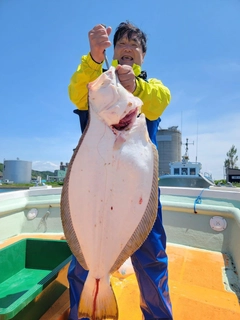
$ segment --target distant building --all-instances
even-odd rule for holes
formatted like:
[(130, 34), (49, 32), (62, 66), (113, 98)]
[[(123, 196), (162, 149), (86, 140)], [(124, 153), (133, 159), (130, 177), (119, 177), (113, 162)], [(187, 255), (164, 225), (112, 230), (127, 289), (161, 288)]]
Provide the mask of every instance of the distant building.
[(32, 162), (28, 161), (20, 160), (17, 157), (17, 160), (4, 160), (3, 173), (3, 181), (10, 181), (14, 183), (30, 183), (31, 179), (32, 167)]
[(60, 170), (56, 170), (54, 171), (54, 175), (52, 176), (47, 176), (47, 181), (51, 182), (56, 181), (56, 182), (60, 182), (64, 181), (64, 179), (66, 175), (69, 163), (65, 163), (65, 165), (62, 161), (60, 164)]
[(181, 151), (182, 143), (182, 138), (181, 133), (178, 129), (177, 131), (178, 126), (173, 126), (166, 129), (162, 129), (158, 130), (156, 139), (157, 139), (159, 158), (159, 175), (168, 174), (170, 174), (170, 169), (169, 164), (170, 162), (181, 161), (182, 157)]
[(226, 181), (229, 182), (236, 182), (240, 183), (240, 169), (228, 168), (226, 168)]

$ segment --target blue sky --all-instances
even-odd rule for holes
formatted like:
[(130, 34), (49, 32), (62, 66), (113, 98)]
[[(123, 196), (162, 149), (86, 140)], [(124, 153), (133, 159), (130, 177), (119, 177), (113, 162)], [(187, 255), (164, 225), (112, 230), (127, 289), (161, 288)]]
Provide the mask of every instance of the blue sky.
[[(99, 22), (113, 28), (111, 40), (115, 29), (120, 22), (129, 20), (145, 31), (148, 37), (148, 50), (143, 66), (148, 73), (148, 77), (154, 77), (162, 80), (164, 84), (171, 89), (172, 101), (162, 116), (161, 127), (165, 129), (171, 126), (178, 126), (182, 133), (183, 143), (187, 138), (195, 144), (189, 146), (190, 160), (202, 162), (203, 170), (212, 173), (214, 179), (223, 179), (223, 165), (227, 153), (233, 144), (237, 148), (240, 159), (240, 43), (239, 39), (240, 29), (240, 0), (150, 0), (146, 1), (134, 0), (125, 4), (111, 0), (99, 1), (83, 0), (0, 0), (0, 42), (1, 46), (0, 73), (0, 161), (17, 159), (32, 161), (34, 170), (54, 170), (59, 168), (60, 161), (69, 162), (80, 136), (80, 131), (77, 116), (73, 114), (74, 105), (69, 101), (67, 89), (70, 78), (80, 62), (81, 56), (89, 52), (88, 31)], [(113, 51), (111, 47), (107, 51), (108, 60), (112, 59)]]

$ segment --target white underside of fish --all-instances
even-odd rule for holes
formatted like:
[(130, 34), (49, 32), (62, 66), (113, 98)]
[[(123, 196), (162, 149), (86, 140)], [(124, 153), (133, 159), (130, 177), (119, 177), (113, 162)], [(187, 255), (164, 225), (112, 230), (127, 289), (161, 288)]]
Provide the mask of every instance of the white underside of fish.
[[(107, 111), (103, 109), (96, 112), (96, 106), (92, 106), (90, 101), (90, 119), (89, 124), (80, 140), (70, 163), (63, 187), (61, 203), (61, 212), (64, 231), (71, 250), (83, 267), (89, 271), (80, 302), (79, 317), (88, 317), (93, 320), (108, 319), (118, 319), (118, 313), (115, 298), (110, 286), (109, 275), (118, 269), (127, 258), (140, 247), (150, 232), (156, 218), (157, 208), (157, 179), (158, 165), (157, 151), (150, 141), (147, 130), (145, 118), (143, 114), (136, 118), (126, 130), (118, 131), (112, 126), (116, 121), (116, 116), (111, 124), (111, 114), (107, 113), (107, 121), (100, 116)], [(130, 109), (135, 108), (131, 99)], [(120, 99), (124, 92), (121, 87)]]

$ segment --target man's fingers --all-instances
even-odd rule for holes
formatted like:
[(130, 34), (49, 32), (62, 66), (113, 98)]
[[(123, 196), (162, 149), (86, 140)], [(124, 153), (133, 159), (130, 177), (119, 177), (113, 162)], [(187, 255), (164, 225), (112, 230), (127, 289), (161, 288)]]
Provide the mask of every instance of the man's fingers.
[(106, 29), (108, 36), (111, 34), (112, 28), (110, 27), (109, 27)]
[(135, 90), (136, 86), (135, 76), (133, 70), (131, 66), (125, 65), (118, 65), (116, 68), (116, 72), (118, 76), (119, 80), (123, 87), (129, 91), (129, 92), (133, 92)]
[(99, 25), (95, 27), (89, 32), (90, 47), (101, 47), (103, 50), (111, 46), (111, 43), (109, 39), (108, 34), (107, 32), (111, 32), (111, 27), (109, 30), (105, 29), (102, 25)]
[(116, 68), (116, 70), (119, 75), (123, 75), (132, 74), (133, 72), (132, 68), (126, 65), (118, 65)]
[(109, 35), (111, 31), (111, 27), (106, 28), (106, 27), (101, 24), (98, 24), (91, 30), (88, 32), (90, 47), (90, 52), (92, 57), (95, 62), (100, 63), (104, 60), (104, 53), (105, 49), (111, 46), (111, 43), (109, 39)]
[(122, 65), (118, 65), (116, 68), (116, 71), (120, 74), (128, 73), (128, 69), (127, 71), (126, 68), (125, 69)]

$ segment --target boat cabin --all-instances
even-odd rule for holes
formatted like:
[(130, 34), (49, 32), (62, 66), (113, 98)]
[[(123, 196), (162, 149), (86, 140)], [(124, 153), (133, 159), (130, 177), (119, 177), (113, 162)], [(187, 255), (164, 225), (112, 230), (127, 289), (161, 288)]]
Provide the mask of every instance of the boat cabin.
[(169, 164), (170, 168), (170, 175), (190, 176), (198, 176), (198, 175), (200, 172), (202, 167), (201, 163), (197, 162), (190, 162), (188, 161), (189, 159), (187, 155), (185, 154), (186, 155), (182, 156), (182, 161), (180, 162), (172, 162)]

